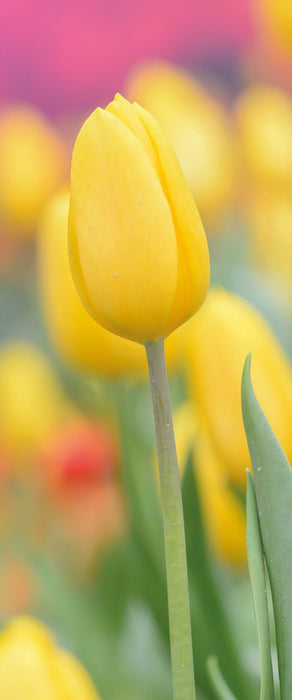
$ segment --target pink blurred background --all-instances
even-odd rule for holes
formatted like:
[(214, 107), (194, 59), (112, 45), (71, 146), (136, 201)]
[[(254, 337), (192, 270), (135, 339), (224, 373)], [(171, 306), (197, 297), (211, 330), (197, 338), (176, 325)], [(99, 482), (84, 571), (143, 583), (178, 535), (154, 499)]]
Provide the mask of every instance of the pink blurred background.
[(41, 0), (2, 0), (0, 7), (0, 93), (2, 101), (25, 101), (44, 110), (47, 114), (60, 116), (63, 111), (86, 110), (110, 99), (115, 91), (121, 90), (128, 71), (136, 62), (149, 57), (157, 57), (172, 60), (186, 67), (202, 67), (213, 71), (232, 70), (232, 58), (239, 53), (245, 54), (252, 49), (255, 37), (254, 20), (249, 0), (224, 0), (220, 3), (215, 0), (170, 2), (166, 0), (150, 0), (141, 4), (135, 0), (52, 0), (46, 3)]

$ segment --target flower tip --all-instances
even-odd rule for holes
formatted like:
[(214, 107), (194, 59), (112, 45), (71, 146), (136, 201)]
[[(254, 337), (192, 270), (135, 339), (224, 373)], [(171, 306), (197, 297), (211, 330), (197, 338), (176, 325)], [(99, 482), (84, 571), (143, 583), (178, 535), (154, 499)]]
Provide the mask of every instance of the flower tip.
[(242, 374), (242, 376), (249, 375), (250, 375), (251, 369), (252, 352), (250, 350), (246, 356), (244, 362)]
[(121, 93), (117, 92), (114, 97), (114, 99), (113, 101), (119, 104), (129, 103), (129, 102)]
[(251, 382), (251, 364), (252, 354), (253, 353), (249, 352), (246, 357), (245, 360), (242, 373), (242, 393), (244, 393), (246, 382)]

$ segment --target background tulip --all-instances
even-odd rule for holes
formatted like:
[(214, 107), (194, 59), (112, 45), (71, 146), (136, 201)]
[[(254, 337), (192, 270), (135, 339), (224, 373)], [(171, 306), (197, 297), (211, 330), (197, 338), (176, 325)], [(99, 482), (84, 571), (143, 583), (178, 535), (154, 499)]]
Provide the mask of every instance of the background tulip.
[(233, 486), (223, 464), (219, 464), (219, 459), (206, 426), (199, 420), (194, 400), (189, 400), (177, 408), (174, 414), (174, 426), (181, 479), (183, 479), (188, 460), (192, 456), (195, 476), (199, 492), (203, 518), (210, 544), (219, 558), (223, 559), (233, 566), (241, 566), (246, 564), (246, 521), (244, 503), (245, 491), (237, 493), (238, 489)]
[(110, 480), (115, 474), (119, 460), (118, 448), (116, 436), (110, 427), (100, 422), (86, 419), (75, 419), (58, 428), (50, 438), (47, 445), (43, 450), (43, 459), (50, 479), (58, 486), (65, 489), (72, 484), (78, 486), (85, 481), (95, 481), (99, 483)]
[(52, 636), (40, 622), (28, 617), (20, 617), (14, 619), (0, 634), (0, 692), (2, 700), (45, 700), (99, 700), (99, 696), (85, 670), (77, 660), (70, 654), (58, 648)]
[(290, 427), (292, 418), (292, 371), (288, 360), (268, 325), (257, 310), (242, 299), (221, 289), (213, 289), (209, 294), (205, 305), (187, 327), (186, 349), (187, 353), (186, 371), (190, 392), (195, 400), (198, 413), (206, 423), (211, 440), (218, 455), (218, 463), (224, 464), (224, 469), (234, 484), (240, 487), (245, 485), (245, 470), (250, 463), (247, 445), (243, 427), (240, 405), (240, 388), (242, 369), (246, 355), (251, 351), (253, 358), (253, 379), (257, 394), (273, 429), (288, 457), (292, 461), (292, 436)]
[(65, 149), (61, 140), (57, 133), (51, 125), (40, 113), (27, 106), (17, 105), (3, 110), (0, 116), (0, 159), (1, 163), (0, 186), (0, 202), (1, 222), (16, 235), (29, 237), (33, 235), (40, 211), (46, 200), (61, 184), (66, 176), (67, 162)]
[(280, 41), (280, 43), (288, 49), (292, 50), (292, 9), (290, 0), (259, 0), (259, 7), (266, 21), (272, 35)]
[(24, 455), (30, 454), (38, 448), (42, 442), (59, 424), (73, 414), (74, 410), (63, 392), (49, 363), (43, 354), (33, 346), (25, 343), (8, 343), (1, 348), (0, 357), (0, 432), (4, 443), (13, 454)]
[(244, 502), (245, 498), (245, 490), (238, 494), (228, 476), (228, 470), (225, 470), (224, 465), (219, 463), (219, 457), (206, 428), (200, 425), (194, 450), (194, 458), (204, 520), (210, 543), (218, 556), (234, 566), (246, 565), (246, 518)]
[(274, 189), (291, 188), (292, 182), (292, 101), (288, 93), (267, 85), (255, 85), (241, 95), (235, 109), (236, 126), (243, 168), (248, 179), (252, 179), (252, 186), (256, 183), (268, 186)]
[[(64, 190), (53, 197), (48, 203), (39, 222), (38, 251), (39, 282), (43, 309), (52, 341), (64, 359), (79, 367), (112, 377), (124, 375), (140, 376), (146, 375), (147, 367), (145, 352), (141, 346), (110, 333), (92, 319), (85, 309), (78, 295), (71, 273), (68, 254), (68, 227), (69, 193)], [(176, 364), (178, 353), (178, 343), (174, 334), (166, 343), (166, 354), (168, 366), (173, 368)]]
[(227, 117), (222, 106), (206, 92), (202, 86), (188, 73), (162, 61), (151, 61), (136, 67), (128, 79), (126, 89), (130, 99), (134, 99), (156, 117), (171, 143), (204, 222), (211, 231), (217, 228), (232, 201), (235, 177), (235, 159), (233, 143)]
[(73, 153), (71, 177), (71, 212), (69, 218), (69, 245), (72, 271), (80, 295), (92, 316), (106, 328), (120, 335), (141, 343), (165, 337), (194, 313), (204, 300), (209, 282), (209, 260), (207, 244), (201, 221), (194, 202), (173, 152), (154, 118), (137, 104), (132, 105), (118, 95), (105, 111), (98, 109), (87, 119), (78, 136)]
[(280, 288), (284, 289), (288, 287), (286, 298), (287, 308), (290, 312), (291, 305), (292, 269), (292, 200), (290, 192), (272, 192), (265, 190), (254, 193), (246, 213), (251, 248), (254, 259), (258, 262), (261, 267), (276, 277)]

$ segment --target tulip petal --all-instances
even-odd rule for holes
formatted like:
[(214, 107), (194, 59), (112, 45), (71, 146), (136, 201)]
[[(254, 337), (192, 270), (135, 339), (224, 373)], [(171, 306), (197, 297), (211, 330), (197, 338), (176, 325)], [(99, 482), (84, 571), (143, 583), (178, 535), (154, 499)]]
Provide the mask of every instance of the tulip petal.
[(60, 697), (63, 700), (99, 700), (99, 697), (88, 674), (79, 662), (72, 655), (67, 652), (59, 650), (58, 652), (51, 661), (52, 668), (58, 677), (60, 691)]
[(145, 149), (153, 166), (157, 173), (158, 177), (160, 176), (160, 167), (156, 152), (147, 133), (142, 124), (136, 111), (135, 106), (118, 93), (113, 101), (106, 107), (106, 111), (108, 111), (117, 117), (137, 138)]
[(177, 283), (174, 302), (166, 324), (166, 335), (193, 315), (203, 302), (209, 286), (209, 255), (207, 242), (201, 220), (196, 206), (173, 150), (153, 116), (136, 103), (133, 104), (156, 153), (160, 166), (159, 175), (165, 195), (169, 203), (175, 228), (178, 260)]
[(222, 465), (206, 426), (201, 424), (195, 451), (196, 457), (198, 486), (201, 496), (201, 503), (207, 532), (214, 548), (218, 555), (233, 565), (241, 566), (246, 564), (246, 522), (245, 511), (238, 497), (234, 492)]
[(50, 659), (54, 654), (53, 642), (49, 635), (45, 634), (40, 626), (20, 617), (16, 622), (8, 626), (1, 634), (0, 647), (0, 695), (3, 700), (21, 700), (26, 697), (32, 700), (56, 700), (58, 696), (58, 683), (55, 675), (51, 672)]
[(78, 243), (75, 229), (73, 219), (71, 206), (69, 207), (68, 224), (68, 235), (69, 259), (72, 275), (81, 301), (83, 305), (92, 318), (102, 324), (104, 328), (114, 333), (113, 329), (109, 324), (106, 317), (102, 315), (92, 308), (92, 304), (85, 282), (79, 255)]
[(240, 488), (245, 488), (245, 469), (250, 463), (246, 439), (244, 433), (240, 408), (240, 383), (243, 363), (248, 352), (252, 350), (254, 361), (254, 377), (255, 389), (272, 427), (290, 460), (292, 459), (292, 378), (291, 365), (268, 324), (258, 311), (245, 300), (220, 288), (212, 288), (204, 306), (189, 324), (187, 330), (186, 351), (188, 359), (186, 367), (191, 391), (196, 398), (201, 412), (207, 421), (210, 433), (221, 462), (233, 483)]
[(91, 680), (86, 671), (78, 661), (69, 653), (58, 649), (54, 639), (42, 624), (30, 617), (20, 616), (8, 624), (1, 633), (0, 640), (0, 690), (1, 700), (54, 700), (101, 700)]
[(83, 291), (85, 287), (80, 273), (86, 278), (86, 304), (95, 318), (108, 329), (114, 328), (116, 333), (132, 339), (132, 328), (138, 343), (160, 337), (169, 317), (174, 300), (177, 282), (177, 244), (171, 212), (155, 169), (141, 143), (133, 133), (110, 112), (97, 109), (86, 121), (76, 141), (72, 163), (71, 209), (74, 229), (71, 224), (71, 253), (79, 262), (73, 266)]

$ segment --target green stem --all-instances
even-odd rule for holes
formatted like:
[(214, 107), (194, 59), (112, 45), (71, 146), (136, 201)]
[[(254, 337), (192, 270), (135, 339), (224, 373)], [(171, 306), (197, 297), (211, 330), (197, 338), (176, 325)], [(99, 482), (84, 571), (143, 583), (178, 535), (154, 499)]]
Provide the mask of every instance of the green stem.
[(172, 419), (170, 399), (164, 353), (164, 340), (159, 340), (155, 342), (145, 344), (148, 362), (152, 394), (153, 408), (155, 421), (163, 517), (168, 597), (170, 638), (174, 700), (195, 700), (195, 692), (190, 613), (185, 537), (182, 500)]

